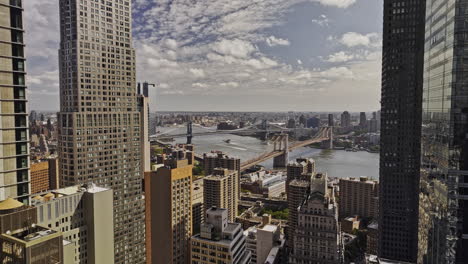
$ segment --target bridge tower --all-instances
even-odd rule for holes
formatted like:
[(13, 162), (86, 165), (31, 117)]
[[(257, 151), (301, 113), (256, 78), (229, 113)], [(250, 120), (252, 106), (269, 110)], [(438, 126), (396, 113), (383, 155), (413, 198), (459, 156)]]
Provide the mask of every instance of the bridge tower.
[(268, 122), (265, 118), (264, 120), (262, 120), (261, 126), (261, 130), (265, 130), (264, 131), (262, 136), (263, 140), (267, 141), (269, 136), (268, 127)]
[(331, 151), (334, 147), (333, 140), (333, 126), (331, 127), (329, 127), (329, 132), (328, 130), (329, 136), (329, 148)]
[(282, 151), (283, 153), (279, 156), (275, 157), (273, 161), (273, 166), (275, 169), (286, 168), (288, 163), (289, 163), (289, 135), (287, 134), (280, 134), (274, 141), (274, 151)]
[(193, 132), (193, 125), (192, 121), (188, 121), (187, 126), (187, 144), (192, 144)]

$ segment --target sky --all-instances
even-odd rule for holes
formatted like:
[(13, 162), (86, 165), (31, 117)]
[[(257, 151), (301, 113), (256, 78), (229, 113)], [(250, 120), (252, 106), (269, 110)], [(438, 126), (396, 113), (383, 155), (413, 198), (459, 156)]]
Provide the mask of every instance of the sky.
[[(156, 84), (157, 88), (151, 91), (151, 111), (371, 111), (379, 109), (381, 60), (382, 1), (370, 0), (133, 0), (133, 39), (137, 57), (137, 80)], [(59, 84), (58, 51), (60, 39), (59, 27), (58, 0), (24, 1), (25, 15), (27, 67), (30, 109), (56, 112), (59, 108)]]

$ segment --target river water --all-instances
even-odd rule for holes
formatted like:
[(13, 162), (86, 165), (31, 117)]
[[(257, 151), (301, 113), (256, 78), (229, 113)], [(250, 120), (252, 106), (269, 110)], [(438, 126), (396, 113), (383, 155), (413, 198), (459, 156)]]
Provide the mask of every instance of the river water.
[[(316, 161), (317, 170), (321, 172), (327, 172), (330, 177), (339, 177), (337, 178), (366, 176), (374, 179), (378, 179), (379, 171), (379, 154), (362, 151), (358, 152), (348, 152), (341, 150), (325, 150), (306, 147), (295, 150), (290, 153), (290, 161), (299, 157), (312, 158)], [(210, 135), (208, 136), (199, 136), (193, 138), (196, 153), (201, 154), (215, 150), (222, 151), (231, 156), (240, 158), (241, 162), (247, 160), (254, 158), (264, 153), (271, 151), (273, 147), (256, 138), (231, 135)], [(273, 164), (272, 160), (266, 162), (262, 165), (268, 168), (272, 168)], [(186, 143), (186, 138), (177, 138), (175, 143)], [(224, 141), (230, 139), (230, 144)]]

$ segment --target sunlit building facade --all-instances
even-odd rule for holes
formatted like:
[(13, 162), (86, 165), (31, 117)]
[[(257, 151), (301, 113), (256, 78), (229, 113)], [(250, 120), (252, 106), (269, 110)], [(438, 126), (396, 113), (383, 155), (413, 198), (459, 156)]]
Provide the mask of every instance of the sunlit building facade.
[(114, 189), (115, 263), (145, 263), (145, 206), (142, 193), (143, 154), (141, 150), (142, 136), (135, 72), (135, 52), (132, 46), (132, 13), (131, 1), (125, 0), (89, 1), (60, 0), (60, 28), (61, 38), (59, 54), (60, 76), (60, 111), (58, 115), (58, 128), (59, 134), (58, 147), (61, 182), (63, 187), (92, 182), (104, 187)]
[(24, 203), (28, 204), (30, 192), (29, 153), (29, 142), (27, 105), (25, 77), (25, 63), (24, 44), (23, 37), (24, 33), (23, 26), (23, 12), (21, 0), (0, 0), (0, 201), (10, 198), (14, 198)]

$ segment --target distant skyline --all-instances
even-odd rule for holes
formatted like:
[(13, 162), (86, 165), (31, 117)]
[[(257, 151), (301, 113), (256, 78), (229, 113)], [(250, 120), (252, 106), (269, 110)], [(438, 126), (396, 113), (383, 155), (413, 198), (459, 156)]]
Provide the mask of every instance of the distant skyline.
[[(151, 96), (153, 111), (308, 111), (374, 111), (380, 108), (381, 37), (382, 25), (382, 2), (373, 0), (223, 0), (203, 1), (133, 0), (134, 30), (133, 34), (137, 56), (137, 80), (159, 84), (156, 94), (153, 90)], [(59, 35), (58, 1), (54, 0), (25, 1), (25, 18), (30, 109), (44, 111), (57, 111), (59, 103), (58, 43)]]

